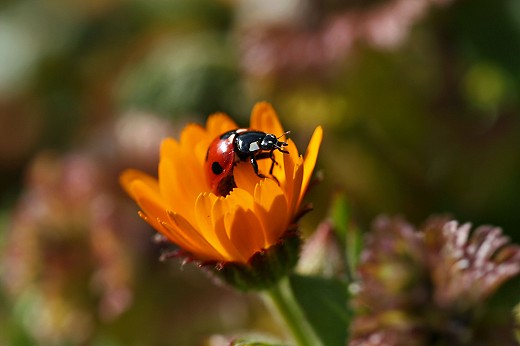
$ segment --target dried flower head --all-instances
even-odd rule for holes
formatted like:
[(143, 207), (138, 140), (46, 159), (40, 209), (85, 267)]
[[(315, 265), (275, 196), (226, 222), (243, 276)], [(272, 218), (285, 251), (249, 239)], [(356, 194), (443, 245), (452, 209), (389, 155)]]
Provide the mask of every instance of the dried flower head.
[(351, 345), (425, 345), (434, 342), (452, 345), (486, 345), (498, 342), (506, 345), (514, 341), (510, 323), (498, 326), (494, 322), (482, 323), (487, 318), (481, 312), (485, 302), (504, 282), (520, 273), (520, 247), (511, 244), (498, 227), (482, 226), (472, 232), (469, 223), (459, 226), (457, 222), (444, 219), (432, 219), (419, 231), (402, 219), (381, 217), (376, 221), (368, 237), (365, 249), (362, 254), (359, 270), (360, 292), (354, 299), (358, 314), (353, 324)]
[(499, 286), (520, 272), (520, 246), (509, 244), (509, 238), (503, 235), (500, 228), (489, 226), (481, 226), (472, 231), (469, 223), (459, 225), (455, 220), (439, 224), (429, 224), (424, 231), (425, 243), (427, 250), (429, 266), (431, 270), (431, 277), (436, 288), (434, 296), (435, 301), (439, 306), (448, 307), (456, 303), (468, 305), (472, 305), (482, 301), (494, 293)]

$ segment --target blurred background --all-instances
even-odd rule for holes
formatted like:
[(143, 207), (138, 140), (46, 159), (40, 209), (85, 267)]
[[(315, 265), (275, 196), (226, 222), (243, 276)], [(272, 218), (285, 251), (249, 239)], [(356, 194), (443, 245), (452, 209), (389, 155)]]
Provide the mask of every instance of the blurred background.
[(272, 103), (298, 146), (304, 149), (315, 126), (324, 125), (325, 137), (317, 168), (323, 180), (309, 195), (316, 209), (304, 219), (303, 231), (308, 235), (326, 215), (337, 190), (346, 192), (355, 221), (364, 230), (378, 213), (399, 214), (420, 225), (430, 214), (449, 214), (461, 221), (500, 226), (516, 243), (520, 242), (520, 3), (516, 0), (189, 0), (99, 0), (54, 1), (3, 0), (0, 9), (0, 345), (203, 345), (212, 334), (256, 329), (275, 335), (279, 332), (255, 297), (215, 286), (201, 270), (173, 261), (159, 262), (160, 247), (152, 241), (154, 232), (136, 215), (137, 207), (122, 192), (116, 179), (123, 168), (133, 167), (155, 174), (160, 140), (166, 136), (176, 136), (187, 122), (204, 122), (208, 114), (223, 110), (245, 127), (253, 104), (263, 99)]

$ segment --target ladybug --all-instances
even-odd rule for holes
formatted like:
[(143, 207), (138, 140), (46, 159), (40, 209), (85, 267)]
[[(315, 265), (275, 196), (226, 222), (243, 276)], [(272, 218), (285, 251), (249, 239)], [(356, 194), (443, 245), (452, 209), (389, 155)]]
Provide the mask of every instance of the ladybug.
[(228, 194), (236, 185), (234, 180), (233, 171), (235, 165), (239, 162), (249, 160), (257, 176), (264, 178), (266, 177), (259, 172), (257, 160), (268, 158), (272, 159), (272, 164), (269, 173), (271, 175), (276, 162), (273, 154), (275, 150), (288, 154), (289, 152), (282, 148), (289, 144), (278, 139), (288, 133), (287, 131), (279, 137), (272, 134), (245, 128), (241, 128), (229, 131), (217, 137), (210, 145), (207, 152), (205, 162), (205, 169), (206, 177), (212, 191), (217, 195), (224, 196)]

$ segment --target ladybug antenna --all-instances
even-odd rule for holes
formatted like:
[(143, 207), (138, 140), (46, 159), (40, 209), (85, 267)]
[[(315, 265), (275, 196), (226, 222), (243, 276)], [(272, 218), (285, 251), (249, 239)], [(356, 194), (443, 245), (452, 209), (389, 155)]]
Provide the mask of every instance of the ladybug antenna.
[[(278, 140), (278, 145), (276, 145), (276, 148), (283, 152), (285, 152), (286, 151), (282, 150), (282, 147), (287, 146), (288, 144), (287, 142), (279, 141)], [(277, 136), (277, 140), (284, 136), (290, 133), (290, 131), (287, 131), (278, 137)]]
[(277, 138), (277, 143), (275, 144), (275, 148), (279, 150), (280, 152), (288, 154), (290, 153), (282, 148), (289, 145), (288, 144), (287, 142), (279, 141), (278, 140), (285, 135), (289, 134), (290, 132), (291, 131), (287, 131), (278, 137)]
[(279, 139), (285, 135), (290, 134), (291, 131), (287, 131), (285, 132), (281, 135), (278, 137), (276, 138)]

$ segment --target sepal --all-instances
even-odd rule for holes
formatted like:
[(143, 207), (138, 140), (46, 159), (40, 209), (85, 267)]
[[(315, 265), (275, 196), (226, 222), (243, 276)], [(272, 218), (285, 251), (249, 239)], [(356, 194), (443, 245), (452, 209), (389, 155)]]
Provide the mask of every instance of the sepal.
[(215, 276), (231, 286), (241, 291), (268, 289), (274, 285), (282, 278), (290, 274), (297, 263), (301, 246), (301, 238), (298, 232), (294, 230), (288, 230), (275, 245), (257, 252), (250, 258), (247, 264), (232, 262), (206, 263), (201, 266), (210, 271)]

